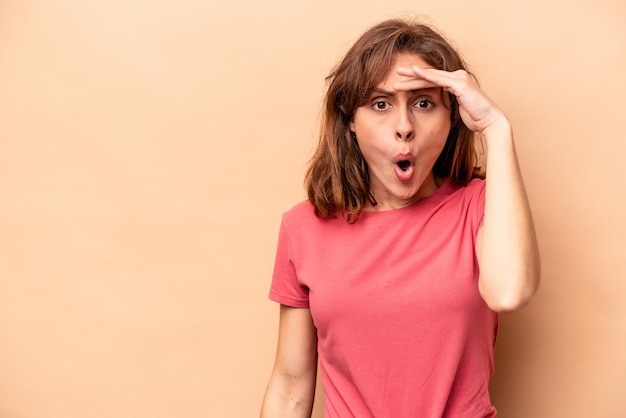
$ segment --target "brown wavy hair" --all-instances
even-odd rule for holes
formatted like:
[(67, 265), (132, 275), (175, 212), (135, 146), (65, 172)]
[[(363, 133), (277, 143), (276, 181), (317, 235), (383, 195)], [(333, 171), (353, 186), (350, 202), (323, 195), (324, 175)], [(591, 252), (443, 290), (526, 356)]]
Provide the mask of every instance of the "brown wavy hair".
[[(366, 31), (353, 45), (339, 64), (334, 68), (326, 79), (328, 86), (322, 111), (319, 143), (306, 173), (305, 184), (309, 200), (313, 206), (318, 217), (332, 218), (340, 214), (353, 224), (368, 202), (373, 205), (377, 204), (371, 191), (367, 164), (362, 155), (354, 135), (348, 128), (357, 108), (365, 104), (373, 89), (384, 79), (392, 65), (395, 56), (399, 53), (415, 53), (435, 68), (447, 71), (464, 70), (469, 72), (463, 59), (447, 40), (428, 25), (404, 20), (394, 19), (382, 22)], [(474, 133), (465, 126), (460, 117), (456, 97), (450, 93), (451, 129), (443, 149), (433, 167), (434, 176), (447, 179), (454, 185), (466, 185), (474, 177), (478, 177), (477, 164), (477, 154), (474, 144)]]

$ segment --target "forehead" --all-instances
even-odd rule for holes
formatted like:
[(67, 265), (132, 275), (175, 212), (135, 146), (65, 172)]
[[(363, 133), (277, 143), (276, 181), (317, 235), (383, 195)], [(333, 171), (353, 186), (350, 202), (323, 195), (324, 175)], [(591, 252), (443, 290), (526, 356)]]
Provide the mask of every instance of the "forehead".
[(391, 68), (398, 67), (405, 67), (413, 65), (417, 65), (421, 67), (432, 68), (432, 67), (424, 58), (419, 55), (415, 53), (407, 52), (403, 52), (401, 53), (397, 53), (393, 58), (391, 64)]
[(397, 75), (397, 69), (403, 67), (409, 68), (415, 65), (424, 68), (434, 68), (427, 61), (418, 54), (408, 52), (398, 53), (393, 57), (390, 67), (382, 78), (382, 80), (375, 87), (380, 87), (392, 85), (399, 81), (403, 81), (409, 77)]

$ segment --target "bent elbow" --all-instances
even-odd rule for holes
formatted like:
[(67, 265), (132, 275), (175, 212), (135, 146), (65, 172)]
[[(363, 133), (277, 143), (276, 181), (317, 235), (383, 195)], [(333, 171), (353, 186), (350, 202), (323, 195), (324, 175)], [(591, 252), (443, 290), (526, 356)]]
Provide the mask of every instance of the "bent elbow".
[(520, 310), (526, 306), (529, 302), (532, 296), (532, 295), (525, 296), (519, 295), (508, 295), (500, 297), (496, 298), (494, 297), (487, 299), (488, 298), (483, 298), (490, 309), (495, 312), (499, 313), (503, 313), (514, 312)]
[(484, 285), (479, 287), (480, 292), (483, 299), (489, 308), (493, 311), (499, 313), (504, 313), (518, 311), (525, 307), (530, 301), (537, 291), (539, 282), (539, 274), (534, 274), (522, 280), (513, 280), (513, 284), (506, 286), (502, 286), (502, 283), (497, 283), (501, 286), (490, 286)]

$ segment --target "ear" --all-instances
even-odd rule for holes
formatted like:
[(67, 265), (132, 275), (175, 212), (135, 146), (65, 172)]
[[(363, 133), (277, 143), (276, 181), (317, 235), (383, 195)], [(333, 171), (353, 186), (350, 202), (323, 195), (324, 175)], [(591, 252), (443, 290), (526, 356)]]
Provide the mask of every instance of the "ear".
[(353, 133), (355, 133), (355, 126), (353, 121), (352, 120), (349, 124), (349, 130)]

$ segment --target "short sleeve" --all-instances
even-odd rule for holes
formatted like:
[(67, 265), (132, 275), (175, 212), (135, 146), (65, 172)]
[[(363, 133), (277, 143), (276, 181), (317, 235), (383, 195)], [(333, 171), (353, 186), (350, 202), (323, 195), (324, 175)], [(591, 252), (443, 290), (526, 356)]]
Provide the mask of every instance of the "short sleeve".
[(270, 299), (281, 304), (293, 307), (304, 308), (309, 308), (309, 292), (307, 288), (299, 283), (295, 267), (293, 247), (284, 218), (283, 219), (280, 229), (271, 286), (269, 294)]
[(485, 201), (485, 196), (486, 180), (476, 180), (479, 184), (476, 196), (476, 202), (475, 211), (476, 209), (475, 217), (477, 221), (477, 230), (483, 226), (484, 219)]

